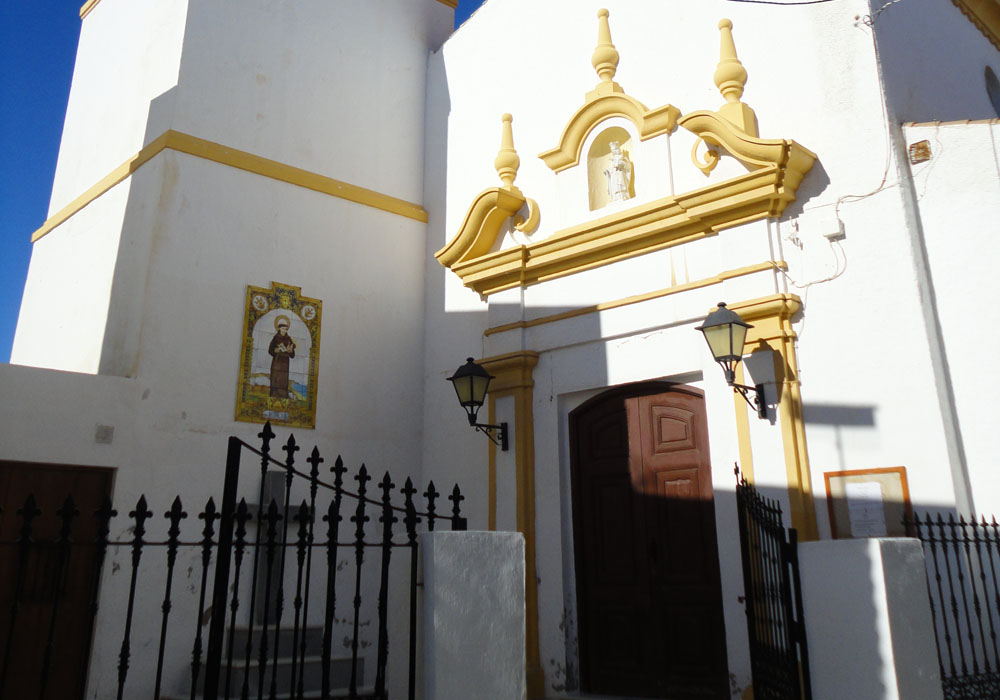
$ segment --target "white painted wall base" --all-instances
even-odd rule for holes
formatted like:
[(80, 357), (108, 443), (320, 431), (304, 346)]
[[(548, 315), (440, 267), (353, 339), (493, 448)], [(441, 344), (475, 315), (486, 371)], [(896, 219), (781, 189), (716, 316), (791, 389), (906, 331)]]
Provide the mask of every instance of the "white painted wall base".
[(845, 700), (849, 698), (872, 700), (941, 700), (942, 694), (925, 578), (924, 559), (920, 542), (915, 539), (894, 538), (826, 541), (801, 544), (799, 550), (804, 610), (814, 700)]
[(523, 700), (526, 696), (525, 656), (524, 539), (520, 533), (502, 532), (435, 532), (421, 535), (424, 579), (424, 644), (425, 700), (468, 700), (473, 697), (493, 700)]

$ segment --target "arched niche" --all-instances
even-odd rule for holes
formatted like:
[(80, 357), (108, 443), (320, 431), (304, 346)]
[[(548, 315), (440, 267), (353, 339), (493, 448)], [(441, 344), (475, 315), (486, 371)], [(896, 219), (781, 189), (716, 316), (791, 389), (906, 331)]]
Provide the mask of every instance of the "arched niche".
[(623, 154), (631, 165), (628, 186), (628, 199), (634, 198), (636, 176), (632, 135), (624, 128), (617, 126), (611, 126), (602, 131), (594, 139), (587, 154), (587, 164), (589, 207), (592, 212), (613, 202), (608, 185), (608, 176), (604, 173), (611, 165), (611, 142), (617, 142)]

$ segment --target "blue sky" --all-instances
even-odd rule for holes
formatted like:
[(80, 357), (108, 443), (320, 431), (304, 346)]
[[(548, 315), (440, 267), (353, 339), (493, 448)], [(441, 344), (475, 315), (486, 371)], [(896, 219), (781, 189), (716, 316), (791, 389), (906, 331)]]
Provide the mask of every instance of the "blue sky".
[[(85, 0), (1, 0), (0, 5), (0, 162), (0, 362), (9, 359), (31, 248), (29, 235), (44, 222), (47, 212), (80, 29), (79, 9)], [(482, 4), (483, 0), (460, 0), (456, 15), (456, 27)]]

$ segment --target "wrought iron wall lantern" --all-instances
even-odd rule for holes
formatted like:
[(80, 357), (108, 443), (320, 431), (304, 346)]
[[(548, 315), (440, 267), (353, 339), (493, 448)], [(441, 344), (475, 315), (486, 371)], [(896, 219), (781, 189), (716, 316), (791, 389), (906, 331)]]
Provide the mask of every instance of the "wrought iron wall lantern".
[[(763, 384), (748, 386), (735, 383), (735, 368), (742, 359), (747, 330), (753, 326), (745, 322), (734, 312), (726, 308), (726, 303), (720, 302), (717, 309), (708, 315), (702, 325), (696, 328), (703, 333), (715, 360), (723, 369), (727, 384), (735, 389), (756, 412), (759, 418), (767, 418)], [(751, 392), (755, 395), (752, 402), (749, 395)]]
[(494, 377), (469, 357), (464, 365), (460, 366), (448, 380), (452, 382), (461, 405), (466, 410), (469, 424), (477, 430), (484, 433), (492, 442), (500, 447), (502, 451), (508, 451), (508, 425), (505, 421), (497, 425), (477, 423), (477, 417), (478, 411), (483, 405), (488, 389), (489, 383)]

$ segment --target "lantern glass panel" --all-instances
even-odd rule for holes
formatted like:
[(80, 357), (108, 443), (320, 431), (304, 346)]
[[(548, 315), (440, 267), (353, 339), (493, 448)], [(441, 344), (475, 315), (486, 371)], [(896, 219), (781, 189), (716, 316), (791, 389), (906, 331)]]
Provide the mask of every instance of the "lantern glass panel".
[(466, 406), (472, 403), (472, 398), (473, 376), (464, 376), (451, 379), (461, 405)]
[(714, 358), (718, 362), (729, 360), (737, 360), (741, 357), (743, 344), (746, 334), (746, 328), (736, 324), (726, 324), (717, 326), (703, 327), (703, 332)]
[(481, 405), (484, 401), (491, 378), (490, 376), (480, 376), (476, 375), (471, 377), (471, 402), (477, 405)]

